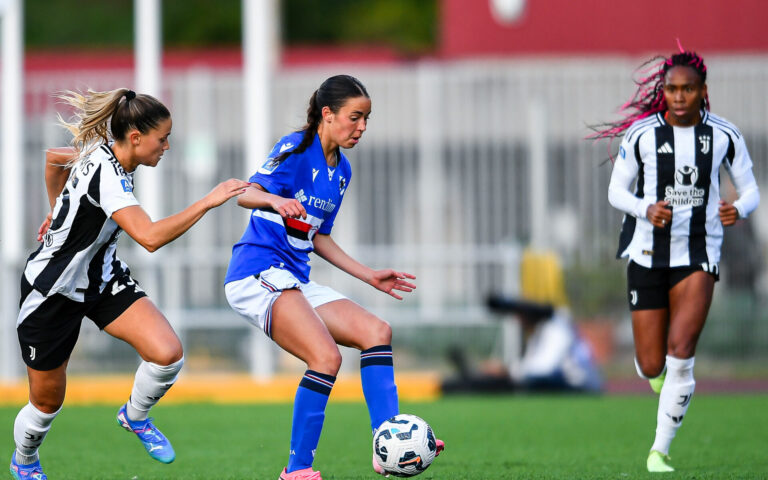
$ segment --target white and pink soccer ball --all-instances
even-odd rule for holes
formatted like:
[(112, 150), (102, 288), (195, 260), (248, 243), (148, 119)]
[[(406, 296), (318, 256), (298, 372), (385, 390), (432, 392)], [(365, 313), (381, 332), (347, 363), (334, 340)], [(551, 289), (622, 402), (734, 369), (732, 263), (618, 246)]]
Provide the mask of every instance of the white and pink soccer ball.
[(411, 477), (421, 473), (431, 464), (436, 455), (436, 441), (435, 436), (429, 424), (418, 416), (407, 414), (399, 414), (382, 423), (374, 434), (373, 443), (374, 456), (376, 460), (386, 473), (398, 477)]

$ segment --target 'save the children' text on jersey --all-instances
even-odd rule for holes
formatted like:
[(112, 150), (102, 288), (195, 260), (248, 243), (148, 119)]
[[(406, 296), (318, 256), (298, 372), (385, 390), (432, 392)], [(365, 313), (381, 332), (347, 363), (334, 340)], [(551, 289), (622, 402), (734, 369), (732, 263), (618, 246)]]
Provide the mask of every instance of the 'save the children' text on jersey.
[[(720, 186), (719, 171), (722, 165), (731, 177), (739, 195), (739, 200), (733, 203), (743, 219), (757, 206), (759, 196), (752, 170), (752, 163), (742, 135), (732, 123), (703, 110), (700, 124), (689, 127), (677, 127), (668, 124), (660, 113), (636, 122), (626, 131), (612, 174), (608, 198), (614, 206), (626, 212), (623, 222), (617, 257), (626, 257), (647, 268), (688, 266), (693, 265), (716, 265), (719, 261), (724, 228), (719, 217)], [(667, 201), (672, 212), (671, 224), (662, 228), (654, 227), (646, 218), (647, 207), (661, 200)], [(628, 189), (636, 177), (637, 181), (633, 194)]]

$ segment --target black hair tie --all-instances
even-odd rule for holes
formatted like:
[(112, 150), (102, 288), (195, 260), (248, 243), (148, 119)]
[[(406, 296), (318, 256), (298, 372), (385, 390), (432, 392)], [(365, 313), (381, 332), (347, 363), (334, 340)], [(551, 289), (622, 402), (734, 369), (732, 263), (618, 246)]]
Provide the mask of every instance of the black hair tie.
[(136, 97), (136, 93), (133, 91), (132, 90), (128, 90), (125, 94), (126, 101), (129, 101), (135, 98)]

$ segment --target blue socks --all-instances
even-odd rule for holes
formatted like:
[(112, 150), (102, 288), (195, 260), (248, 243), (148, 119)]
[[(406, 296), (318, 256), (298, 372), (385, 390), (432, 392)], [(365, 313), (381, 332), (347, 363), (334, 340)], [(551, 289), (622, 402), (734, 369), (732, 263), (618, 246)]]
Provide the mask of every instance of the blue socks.
[(287, 473), (311, 467), (322, 429), (325, 415), (325, 410), (331, 390), (337, 377), (310, 370), (306, 370), (297, 390), (295, 398), (291, 436), (289, 461), (286, 469)]
[(372, 429), (374, 431), (386, 420), (399, 413), (397, 388), (395, 384), (392, 354), (392, 347), (388, 345), (380, 345), (361, 352), (361, 374), (362, 388), (369, 411)]
[[(295, 397), (289, 461), (286, 469), (287, 473), (311, 467), (322, 430), (327, 402), (336, 377), (307, 369), (300, 383)], [(376, 429), (386, 420), (399, 413), (397, 388), (395, 384), (391, 345), (380, 345), (361, 352), (361, 377), (363, 391), (370, 415), (372, 430)]]

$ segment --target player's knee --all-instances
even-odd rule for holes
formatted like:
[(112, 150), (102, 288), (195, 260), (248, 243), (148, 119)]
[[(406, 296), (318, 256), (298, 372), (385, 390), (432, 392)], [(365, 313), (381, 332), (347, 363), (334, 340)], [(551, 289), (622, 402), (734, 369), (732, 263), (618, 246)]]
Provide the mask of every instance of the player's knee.
[(374, 346), (379, 345), (390, 345), (392, 338), (392, 331), (391, 326), (387, 322), (377, 318), (373, 327), (370, 331), (371, 336), (370, 341)]
[(659, 376), (663, 372), (665, 365), (664, 359), (637, 359), (638, 373), (647, 378), (654, 378)]
[(151, 362), (163, 366), (167, 366), (179, 362), (183, 357), (183, 348), (180, 342), (177, 341), (163, 346), (163, 347), (153, 354)]
[(30, 401), (35, 408), (46, 414), (51, 414), (60, 410), (63, 404), (64, 400), (63, 390), (60, 396), (57, 391), (45, 392), (37, 396), (34, 392), (30, 392)]
[(335, 376), (339, 371), (342, 361), (342, 357), (338, 348), (334, 348), (330, 349), (327, 349), (317, 353), (314, 359), (308, 362), (308, 367), (313, 370)]

